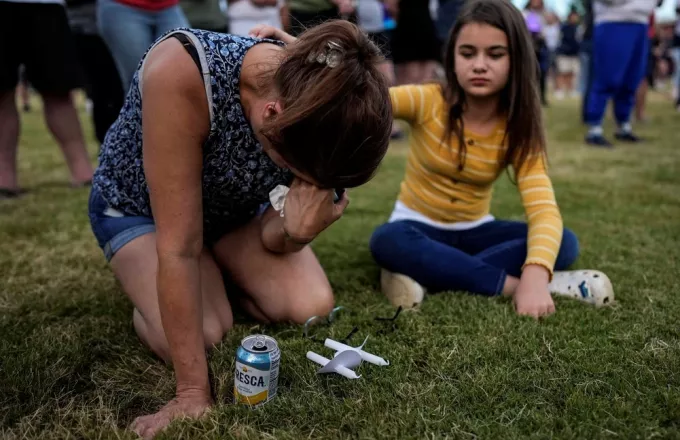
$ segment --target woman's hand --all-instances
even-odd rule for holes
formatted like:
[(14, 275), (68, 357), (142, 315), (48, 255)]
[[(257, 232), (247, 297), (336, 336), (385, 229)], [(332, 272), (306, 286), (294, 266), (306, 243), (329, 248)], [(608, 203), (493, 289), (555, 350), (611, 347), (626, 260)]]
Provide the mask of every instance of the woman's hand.
[(547, 316), (553, 314), (555, 310), (554, 302), (548, 288), (549, 276), (548, 270), (541, 266), (529, 264), (525, 267), (513, 297), (513, 301), (515, 305), (516, 311), (519, 315), (525, 315), (537, 318)]
[(263, 38), (278, 40), (288, 44), (295, 42), (296, 38), (280, 29), (268, 25), (260, 24), (251, 29), (249, 33), (250, 37), (265, 39)]
[(201, 393), (195, 394), (183, 394), (176, 397), (155, 414), (138, 417), (131, 426), (132, 430), (141, 437), (145, 439), (151, 439), (169, 425), (174, 419), (186, 417), (193, 418), (199, 418), (210, 408), (213, 402), (209, 395)]
[(334, 191), (321, 189), (311, 184), (296, 178), (293, 182), (286, 197), (284, 208), (283, 229), (290, 239), (299, 243), (309, 243), (321, 232), (341, 217), (349, 202), (346, 191), (338, 202), (334, 203)]

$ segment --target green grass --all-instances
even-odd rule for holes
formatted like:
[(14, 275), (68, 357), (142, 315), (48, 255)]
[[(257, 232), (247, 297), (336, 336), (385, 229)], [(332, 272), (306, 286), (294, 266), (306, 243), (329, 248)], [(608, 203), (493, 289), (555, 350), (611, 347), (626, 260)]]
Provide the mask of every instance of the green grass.
[[(329, 354), (320, 344), (304, 339), (297, 325), (261, 326), (243, 319), (210, 356), (217, 408), (201, 421), (173, 423), (163, 438), (481, 438), (680, 438), (680, 136), (677, 132), (678, 118), (668, 103), (651, 100), (651, 123), (639, 129), (649, 142), (604, 152), (583, 146), (576, 102), (555, 103), (547, 112), (553, 182), (566, 224), (579, 235), (583, 251), (576, 267), (604, 270), (614, 282), (618, 304), (599, 310), (567, 299), (557, 299), (557, 314), (541, 322), (515, 316), (509, 301), (451, 293), (429, 296), (419, 310), (399, 316), (395, 332), (374, 318), (395, 313), (378, 291), (378, 271), (366, 247), (372, 229), (388, 217), (403, 173), (406, 144), (396, 142), (375, 181), (352, 193), (352, 203), (344, 217), (313, 245), (336, 291), (337, 303), (351, 310), (325, 331), (332, 337), (343, 338), (356, 325), (359, 330), (351, 342), (358, 343), (369, 334), (368, 349), (392, 361), (388, 368), (362, 364), (357, 382), (334, 376), (319, 376), (304, 354), (310, 349)], [(20, 151), (21, 183), (32, 191), (21, 200), (0, 202), (0, 438), (134, 438), (126, 428), (135, 417), (156, 410), (173, 395), (173, 372), (150, 355), (138, 341), (131, 324), (131, 306), (116, 283), (90, 231), (87, 215), (87, 189), (70, 190), (63, 159), (36, 112), (24, 117)], [(263, 331), (279, 340), (282, 351), (279, 397), (256, 412), (231, 404), (234, 353), (242, 336)], [(498, 217), (523, 219), (523, 211), (515, 187), (504, 177), (497, 186), (492, 210)]]

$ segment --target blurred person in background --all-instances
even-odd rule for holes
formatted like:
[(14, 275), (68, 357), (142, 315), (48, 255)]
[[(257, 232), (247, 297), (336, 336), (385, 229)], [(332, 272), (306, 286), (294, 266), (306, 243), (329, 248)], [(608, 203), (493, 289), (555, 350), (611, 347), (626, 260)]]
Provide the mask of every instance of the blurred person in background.
[(252, 29), (259, 24), (271, 26), (278, 29), (288, 28), (290, 24), (289, 13), (285, 0), (230, 0), (229, 5), (228, 12), (229, 32), (235, 35), (247, 36)]
[(30, 85), (27, 79), (24, 65), (19, 66), (19, 81), (17, 85), (17, 94), (20, 100), (21, 105), (24, 112), (31, 112), (30, 95)]
[[(382, 51), (386, 59), (379, 66), (379, 68), (386, 78), (389, 86), (395, 85), (396, 81), (390, 46), (391, 46), (391, 33), (386, 29), (385, 18), (386, 14), (393, 15), (397, 15), (398, 11), (398, 1), (396, 0), (360, 0), (357, 5), (357, 18), (359, 26)], [(403, 133), (397, 124), (395, 123), (392, 130), (392, 138), (397, 138), (402, 137)]]
[(659, 23), (652, 20), (650, 24), (650, 46), (646, 78), (641, 83), (637, 92), (635, 107), (635, 116), (637, 121), (642, 122), (646, 122), (646, 101), (648, 89), (657, 90), (661, 89), (661, 85), (663, 81), (671, 80), (675, 73), (676, 66), (673, 60), (672, 50), (673, 40), (673, 25), (666, 23)]
[[(544, 22), (543, 15), (533, 10), (526, 10), (524, 16), (526, 25), (533, 43), (533, 46), (539, 69), (539, 81), (541, 102), (543, 106), (547, 106), (547, 77), (549, 69), (549, 53), (543, 32)], [(541, 4), (543, 0), (538, 0)]]
[(583, 0), (582, 4), (584, 11), (579, 55), (580, 61), (580, 73), (579, 84), (580, 92), (582, 97), (581, 102), (581, 123), (586, 124), (586, 114), (588, 97), (592, 81), (592, 43), (594, 24), (592, 5), (592, 0)]
[(180, 0), (180, 6), (191, 27), (197, 29), (206, 30), (216, 32), (226, 33), (228, 30), (226, 12), (227, 9), (226, 0)]
[(400, 0), (398, 6), (397, 24), (393, 34), (392, 43), (392, 52), (396, 73), (397, 84), (419, 84), (435, 79), (435, 73), (442, 60), (442, 43), (436, 30), (429, 2), (425, 0)]
[(123, 104), (124, 94), (121, 81), (112, 56), (105, 43), (99, 34), (96, 16), (96, 0), (68, 0), (67, 5), (67, 14), (74, 39), (80, 66), (84, 75), (84, 87), (86, 94), (92, 105), (92, 117), (95, 134), (99, 144), (103, 143), (106, 133), (117, 117)]
[(543, 33), (545, 38), (547, 51), (548, 51), (548, 77), (555, 82), (556, 72), (556, 65), (555, 65), (557, 53), (561, 40), (561, 24), (558, 16), (552, 12), (546, 12), (546, 18), (545, 25), (543, 29)]
[(580, 67), (580, 61), (579, 56), (580, 48), (580, 44), (578, 40), (578, 34), (580, 17), (576, 10), (572, 10), (569, 14), (567, 20), (561, 27), (561, 39), (556, 58), (556, 97), (560, 99), (564, 98), (568, 92), (573, 97), (578, 96), (578, 92), (574, 79), (579, 77)]
[(350, 18), (355, 12), (355, 4), (353, 0), (287, 0), (288, 7), (290, 14), (290, 26), (286, 29), (293, 35), (298, 35), (308, 28), (318, 25), (329, 20), (343, 18)]
[(635, 94), (634, 108), (634, 112), (636, 122), (646, 123), (646, 114), (645, 114), (648, 90), (655, 87), (655, 65), (654, 46), (658, 40), (654, 13), (652, 13), (649, 19), (647, 34), (648, 38), (647, 55), (646, 65), (644, 77), (639, 84)]
[[(550, 19), (554, 14), (546, 8), (543, 0), (529, 0), (527, 3), (523, 12), (524, 18), (534, 43), (534, 47), (540, 70), (540, 75), (539, 79), (540, 85), (541, 101), (543, 106), (548, 106), (547, 95), (547, 83), (549, 72), (551, 68), (551, 51), (546, 33), (546, 29), (550, 26), (554, 27), (554, 19)], [(550, 44), (556, 46), (553, 35)]]
[(114, 58), (123, 86), (123, 91), (127, 93), (134, 74), (142, 57), (149, 47), (159, 38), (171, 29), (190, 26), (179, 4), (179, 0), (97, 0), (97, 15), (99, 30)]
[(633, 133), (630, 119), (635, 102), (637, 89), (645, 75), (648, 62), (649, 44), (648, 30), (650, 17), (657, 6), (656, 0), (617, 0), (613, 2), (606, 0), (595, 0), (593, 4), (594, 19), (593, 48), (593, 76), (591, 88), (589, 92), (585, 118), (589, 128), (585, 140), (587, 144), (597, 147), (613, 147), (608, 139), (603, 136), (602, 123), (609, 99), (613, 99), (615, 117), (618, 127), (614, 137), (619, 141), (632, 143), (639, 142), (640, 138)]
[(437, 33), (439, 40), (443, 42), (447, 41), (450, 30), (453, 26), (458, 16), (460, 10), (465, 1), (463, 0), (439, 0), (439, 5), (435, 22)]
[(674, 28), (673, 45), (672, 54), (675, 66), (675, 71), (673, 83), (673, 91), (676, 102), (676, 108), (680, 113), (680, 0), (676, 0), (676, 23)]
[(17, 170), (17, 153), (20, 125), (19, 115), (16, 106), (16, 88), (19, 81), (19, 67), (25, 65), (26, 79), (41, 96), (43, 100), (46, 123), (63, 152), (71, 174), (71, 184), (76, 187), (91, 183), (93, 170), (87, 152), (83, 135), (77, 113), (71, 97), (71, 91), (81, 86), (76, 51), (63, 2), (59, 0), (30, 0), (12, 1), (0, 0), (0, 199), (17, 197), (24, 192), (18, 185)]

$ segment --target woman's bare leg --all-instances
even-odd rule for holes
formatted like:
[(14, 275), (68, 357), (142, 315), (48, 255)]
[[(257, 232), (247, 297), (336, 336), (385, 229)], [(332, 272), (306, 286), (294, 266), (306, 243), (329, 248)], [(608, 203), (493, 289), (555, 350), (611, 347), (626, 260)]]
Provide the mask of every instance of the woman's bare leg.
[[(115, 254), (111, 262), (112, 268), (123, 289), (135, 306), (133, 317), (134, 327), (142, 341), (155, 353), (166, 361), (170, 361), (169, 349), (161, 321), (156, 284), (158, 261), (156, 250), (156, 237), (153, 232), (139, 237), (127, 244)], [(209, 251), (204, 250), (200, 263), (203, 304), (203, 327), (206, 349), (220, 342), (224, 335), (232, 326), (232, 312), (227, 298), (221, 273)]]
[(268, 322), (288, 322), (303, 323), (311, 317), (327, 315), (332, 309), (334, 305), (332, 289), (322, 268), (309, 246), (296, 253), (276, 254), (264, 248), (260, 236), (260, 219), (256, 218), (246, 225), (222, 237), (213, 248), (216, 261), (229, 273), (232, 279), (245, 293), (244, 308), (256, 318)]

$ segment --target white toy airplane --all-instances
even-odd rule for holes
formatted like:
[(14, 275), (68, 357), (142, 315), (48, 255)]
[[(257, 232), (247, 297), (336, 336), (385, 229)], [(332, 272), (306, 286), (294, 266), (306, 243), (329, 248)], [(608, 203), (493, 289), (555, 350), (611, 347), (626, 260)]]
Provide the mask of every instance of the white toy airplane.
[(336, 351), (334, 358), (330, 360), (316, 353), (309, 351), (307, 354), (307, 358), (322, 366), (317, 372), (318, 374), (331, 373), (336, 373), (341, 375), (350, 379), (356, 379), (361, 378), (352, 369), (357, 367), (364, 361), (380, 366), (388, 366), (389, 362), (380, 357), (364, 351), (363, 348), (368, 338), (358, 347), (352, 347), (330, 339), (326, 339), (324, 345)]

